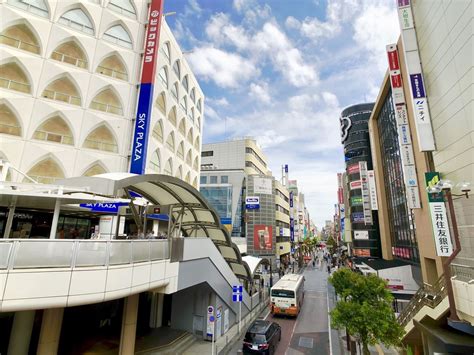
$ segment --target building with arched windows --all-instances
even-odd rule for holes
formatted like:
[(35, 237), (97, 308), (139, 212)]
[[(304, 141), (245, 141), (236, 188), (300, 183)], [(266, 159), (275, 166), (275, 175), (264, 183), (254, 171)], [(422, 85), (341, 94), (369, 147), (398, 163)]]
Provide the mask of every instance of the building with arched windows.
[[(39, 0), (5, 0), (0, 2), (2, 17), (0, 28), (0, 155), (21, 172), (38, 182), (51, 183), (60, 178), (123, 171), (128, 171), (141, 70), (145, 31), (148, 18), (148, 2), (132, 0), (57, 1)], [(146, 172), (167, 174), (181, 179), (198, 188), (203, 112), (203, 94), (166, 22), (162, 20), (155, 84), (148, 143)], [(8, 178), (19, 182), (28, 178), (16, 171), (11, 171)]]

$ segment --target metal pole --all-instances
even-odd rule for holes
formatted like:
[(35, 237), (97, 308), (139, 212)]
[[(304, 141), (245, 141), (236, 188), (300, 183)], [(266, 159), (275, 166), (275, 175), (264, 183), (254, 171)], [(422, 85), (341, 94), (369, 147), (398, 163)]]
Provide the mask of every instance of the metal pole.
[(59, 217), (60, 208), (61, 204), (61, 201), (58, 197), (55, 202), (55, 206), (52, 223), (50, 233), (50, 239), (55, 239), (56, 237), (56, 233)]
[(215, 320), (214, 318), (213, 325), (213, 331), (211, 341), (211, 354), (214, 355), (215, 346), (214, 342), (215, 332)]
[(3, 238), (9, 238), (10, 233), (14, 216), (14, 214), (16, 206), (16, 196), (13, 202), (12, 200), (12, 204), (9, 207), (8, 215), (5, 227), (4, 232)]
[(242, 303), (240, 300), (239, 305), (239, 317), (238, 330), (239, 336), (241, 333), (241, 303)]

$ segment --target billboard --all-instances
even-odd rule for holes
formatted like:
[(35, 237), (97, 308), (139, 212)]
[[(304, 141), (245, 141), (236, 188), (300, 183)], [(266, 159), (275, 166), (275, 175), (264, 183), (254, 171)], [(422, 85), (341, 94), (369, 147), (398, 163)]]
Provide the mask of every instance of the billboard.
[(366, 230), (354, 230), (354, 239), (357, 240), (368, 240), (369, 238), (369, 232)]
[(272, 226), (264, 225), (255, 225), (254, 228), (254, 250), (257, 251), (271, 251), (272, 249)]
[(265, 194), (269, 194), (270, 196), (273, 192), (272, 191), (272, 179), (270, 178), (263, 178), (255, 177), (254, 180), (254, 193)]
[(260, 206), (259, 201), (259, 197), (257, 196), (247, 196), (245, 200), (246, 209), (259, 209)]

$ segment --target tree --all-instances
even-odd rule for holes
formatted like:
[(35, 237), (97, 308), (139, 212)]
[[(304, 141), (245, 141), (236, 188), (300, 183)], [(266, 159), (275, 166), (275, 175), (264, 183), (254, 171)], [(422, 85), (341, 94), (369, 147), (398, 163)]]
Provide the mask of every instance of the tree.
[(335, 287), (336, 293), (342, 297), (337, 303), (335, 308), (330, 313), (333, 326), (338, 329), (345, 327), (349, 333), (357, 337), (361, 343), (362, 341), (364, 355), (370, 355), (368, 346), (381, 342), (388, 346), (397, 346), (400, 344), (404, 331), (400, 324), (397, 321), (391, 305), (393, 297), (387, 288), (387, 282), (373, 274), (364, 276), (344, 268), (337, 271), (330, 277), (329, 281)]
[(326, 242), (326, 244), (331, 254), (333, 254), (335, 252), (336, 248), (336, 242), (333, 236), (329, 236)]

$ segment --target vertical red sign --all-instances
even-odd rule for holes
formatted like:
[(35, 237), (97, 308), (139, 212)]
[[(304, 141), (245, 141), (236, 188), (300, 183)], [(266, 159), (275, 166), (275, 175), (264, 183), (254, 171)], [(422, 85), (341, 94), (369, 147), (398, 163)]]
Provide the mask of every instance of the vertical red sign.
[(389, 69), (390, 71), (395, 70), (400, 70), (399, 60), (398, 55), (397, 49), (395, 45), (391, 45), (387, 46), (387, 53), (388, 57)]
[(155, 63), (156, 61), (159, 43), (160, 32), (163, 14), (163, 0), (152, 0), (150, 7), (149, 19), (144, 46), (144, 55), (142, 72), (141, 83), (149, 83), (153, 84), (154, 82), (156, 67)]
[(401, 88), (402, 86), (402, 80), (401, 75), (398, 71), (398, 73), (393, 73), (390, 75), (391, 79), (392, 88)]

